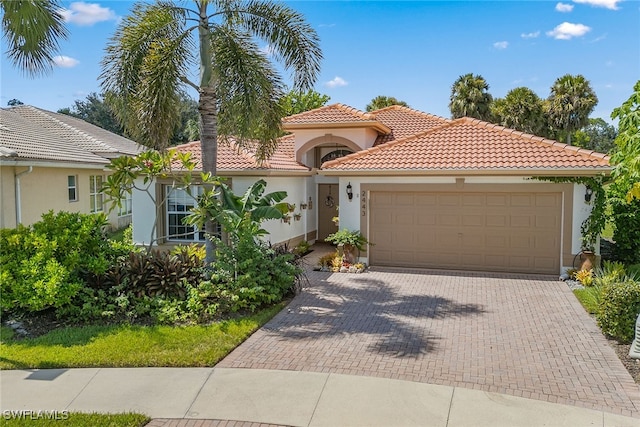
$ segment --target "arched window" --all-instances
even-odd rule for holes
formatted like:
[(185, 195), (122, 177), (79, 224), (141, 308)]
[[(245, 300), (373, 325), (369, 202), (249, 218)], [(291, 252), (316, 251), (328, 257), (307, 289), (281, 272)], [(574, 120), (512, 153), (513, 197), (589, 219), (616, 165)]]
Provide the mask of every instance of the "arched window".
[(347, 155), (352, 153), (352, 151), (343, 149), (338, 149), (340, 150), (335, 150), (331, 152), (330, 152), (321, 158), (321, 163), (322, 163), (336, 159)]

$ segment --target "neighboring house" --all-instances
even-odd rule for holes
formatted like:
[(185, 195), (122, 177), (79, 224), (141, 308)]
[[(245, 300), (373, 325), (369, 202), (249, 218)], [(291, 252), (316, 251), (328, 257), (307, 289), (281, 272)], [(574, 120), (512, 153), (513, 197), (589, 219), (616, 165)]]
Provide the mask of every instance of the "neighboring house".
[[(591, 211), (591, 205), (585, 202), (585, 186), (576, 184), (558, 184), (536, 180), (531, 177), (592, 176), (609, 173), (611, 169), (606, 155), (582, 149), (469, 118), (450, 120), (395, 105), (368, 114), (339, 103), (285, 118), (282, 125), (292, 134), (283, 137), (276, 155), (260, 167), (249, 152), (240, 153), (231, 146), (219, 145), (218, 174), (229, 178), (235, 192), (241, 195), (256, 179), (263, 178), (268, 182), (267, 191), (285, 190), (301, 220), (267, 221), (266, 226), (272, 243), (322, 240), (337, 229), (332, 219), (339, 213), (340, 227), (360, 231), (374, 244), (361, 256), (372, 265), (557, 274), (571, 265), (581, 249), (580, 227)], [(134, 194), (134, 240), (149, 243), (150, 237), (191, 231), (179, 222), (191, 205), (181, 193), (174, 193), (160, 210), (159, 234), (154, 235), (148, 218), (156, 208), (140, 194)], [(178, 150), (191, 151), (197, 160), (200, 156), (200, 146), (198, 142), (179, 146)], [(171, 193), (159, 183), (157, 192)], [(163, 242), (181, 241), (168, 236)]]
[[(19, 224), (29, 225), (40, 220), (42, 215), (50, 210), (86, 213), (109, 211), (100, 189), (109, 171), (105, 168), (112, 158), (124, 155), (136, 155), (144, 150), (137, 143), (76, 118), (24, 105), (0, 109), (0, 228), (12, 228)], [(130, 223), (132, 206), (130, 199), (123, 201), (123, 206), (109, 213), (109, 222), (114, 227), (121, 227)]]

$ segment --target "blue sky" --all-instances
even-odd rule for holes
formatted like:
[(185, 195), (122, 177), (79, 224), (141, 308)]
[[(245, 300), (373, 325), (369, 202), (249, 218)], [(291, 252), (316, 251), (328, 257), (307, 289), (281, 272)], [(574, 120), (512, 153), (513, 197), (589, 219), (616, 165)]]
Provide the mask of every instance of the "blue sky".
[[(420, 110), (445, 117), (450, 117), (448, 106), (451, 85), (461, 74), (472, 73), (482, 75), (490, 85), (490, 93), (495, 97), (504, 97), (509, 90), (521, 86), (529, 88), (545, 99), (554, 80), (565, 74), (581, 74), (589, 80), (600, 101), (592, 115), (610, 121), (611, 111), (629, 98), (634, 84), (640, 77), (640, 3), (636, 1), (605, 0), (521, 1), (478, 1), (288, 1), (289, 5), (303, 14), (319, 34), (324, 56), (321, 73), (315, 89), (330, 96), (330, 103), (340, 102), (363, 110), (368, 102), (377, 95), (393, 96)], [(99, 92), (100, 63), (107, 41), (113, 34), (120, 19), (128, 13), (133, 3), (128, 1), (71, 2), (63, 1), (70, 37), (61, 44), (59, 64), (49, 76), (30, 79), (10, 65), (3, 53), (1, 65), (0, 104), (4, 107), (10, 99), (16, 98), (27, 104), (54, 111), (73, 105), (75, 99), (84, 99), (90, 92)], [(2, 51), (7, 52), (3, 39)]]

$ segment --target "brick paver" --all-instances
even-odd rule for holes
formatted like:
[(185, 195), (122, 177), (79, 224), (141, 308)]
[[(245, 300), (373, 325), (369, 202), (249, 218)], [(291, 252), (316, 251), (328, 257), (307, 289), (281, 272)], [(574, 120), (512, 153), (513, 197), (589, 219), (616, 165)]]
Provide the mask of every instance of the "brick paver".
[(374, 269), (362, 274), (308, 272), (309, 283), (290, 305), (216, 366), (222, 367), (312, 371), (381, 377), (463, 387), (606, 411), (640, 418), (640, 390), (594, 323), (565, 284), (552, 277), (413, 270)]

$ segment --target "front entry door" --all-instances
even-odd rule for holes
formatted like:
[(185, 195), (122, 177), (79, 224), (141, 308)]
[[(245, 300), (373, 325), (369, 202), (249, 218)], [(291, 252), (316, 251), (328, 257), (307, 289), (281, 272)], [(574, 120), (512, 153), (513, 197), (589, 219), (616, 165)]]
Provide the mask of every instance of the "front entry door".
[(338, 226), (331, 219), (339, 215), (337, 209), (339, 202), (339, 188), (338, 184), (318, 184), (318, 235), (317, 237), (319, 241), (323, 241), (329, 235), (336, 232), (338, 230)]

